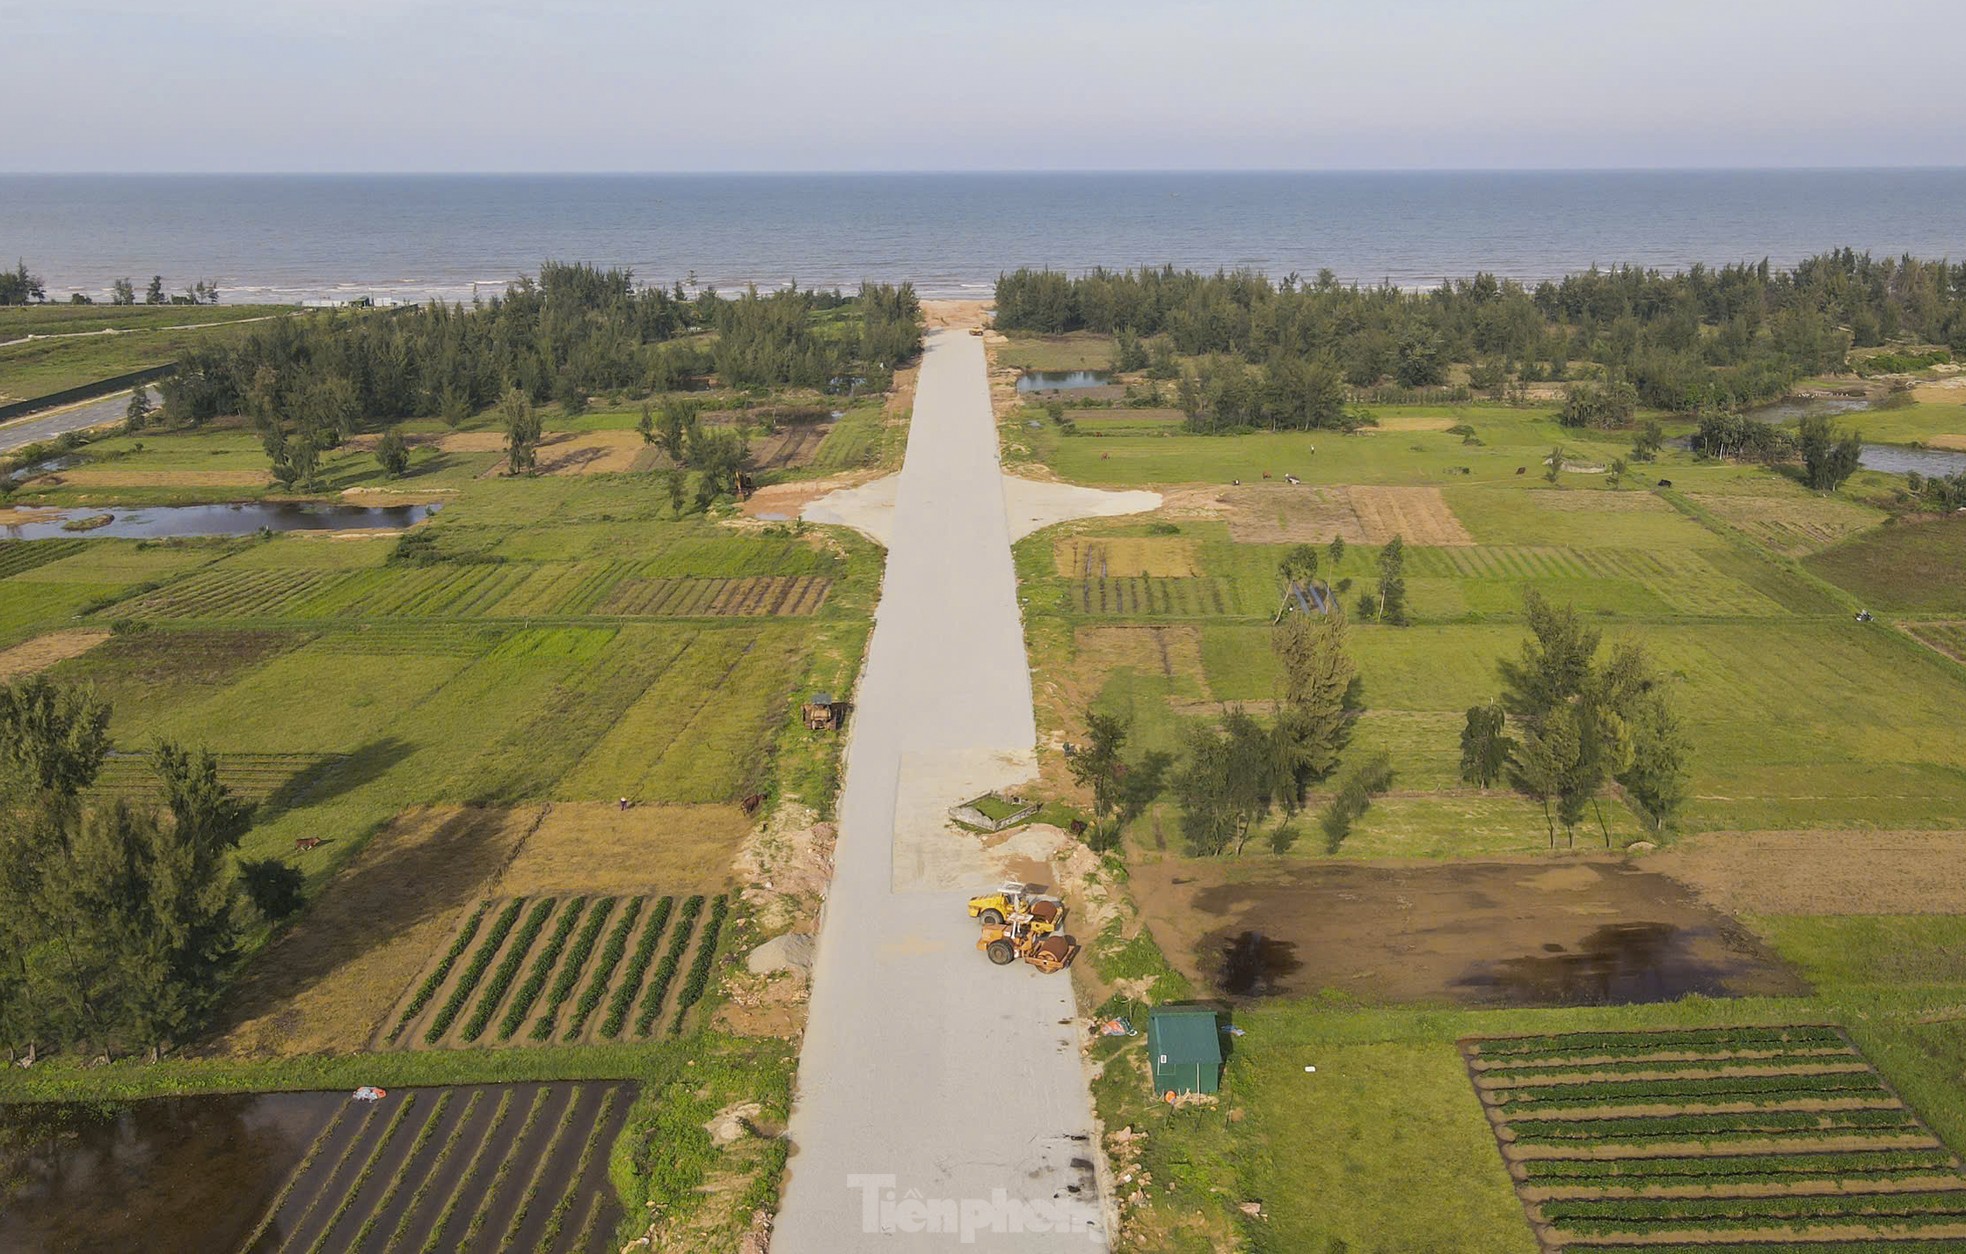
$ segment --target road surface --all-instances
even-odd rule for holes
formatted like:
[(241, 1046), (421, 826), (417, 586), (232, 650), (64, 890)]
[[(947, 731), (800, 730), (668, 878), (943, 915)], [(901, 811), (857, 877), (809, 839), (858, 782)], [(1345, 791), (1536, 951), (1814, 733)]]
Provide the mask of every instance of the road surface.
[(110, 396), (78, 403), (58, 409), (32, 414), (0, 425), (0, 455), (34, 443), (51, 442), (64, 433), (123, 420), (129, 403), (129, 391), (124, 391)]
[(885, 581), (851, 732), (835, 867), (817, 953), (811, 1006), (790, 1130), (794, 1150), (772, 1245), (774, 1254), (935, 1250), (1103, 1250), (1091, 1113), (1068, 975), (992, 966), (975, 948), (977, 929), (947, 874), (923, 878), (897, 850), (946, 842), (949, 856), (987, 876), (976, 842), (942, 832), (939, 811), (981, 786), (1015, 784), (1031, 777), (1036, 733), (982, 342), (960, 331), (939, 331), (928, 338), (904, 467), (896, 483)]

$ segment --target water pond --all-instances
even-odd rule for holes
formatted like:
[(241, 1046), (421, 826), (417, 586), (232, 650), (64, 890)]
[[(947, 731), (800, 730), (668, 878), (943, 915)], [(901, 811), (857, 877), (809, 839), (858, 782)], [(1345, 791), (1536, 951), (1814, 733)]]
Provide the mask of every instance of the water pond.
[[(263, 529), (275, 532), (326, 530), (402, 530), (424, 520), (443, 507), (439, 504), (364, 506), (281, 502), (238, 503), (178, 506), (0, 510), (0, 538), (33, 540), (74, 536), (147, 539), (255, 534)], [(105, 517), (110, 520), (100, 525), (78, 526)]]
[(1021, 393), (1094, 389), (1111, 385), (1113, 377), (1110, 371), (1082, 370), (1063, 371), (1026, 371), (1016, 380), (1016, 390)]

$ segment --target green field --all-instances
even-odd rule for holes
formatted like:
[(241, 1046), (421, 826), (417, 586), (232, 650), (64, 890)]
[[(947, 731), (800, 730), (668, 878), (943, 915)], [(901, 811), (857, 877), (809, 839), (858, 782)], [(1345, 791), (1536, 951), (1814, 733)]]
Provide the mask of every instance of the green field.
[(294, 314), (292, 306), (40, 306), (0, 309), (0, 403), (29, 399), (174, 361), (183, 351), (234, 333), (229, 324)]

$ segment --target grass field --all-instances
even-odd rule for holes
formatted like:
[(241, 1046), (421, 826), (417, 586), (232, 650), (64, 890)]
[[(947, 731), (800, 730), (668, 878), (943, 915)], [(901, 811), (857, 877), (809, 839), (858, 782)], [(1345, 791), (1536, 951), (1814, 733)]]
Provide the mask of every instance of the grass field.
[(95, 306), (25, 307), (0, 310), (0, 402), (30, 399), (173, 361), (187, 349), (238, 333), (233, 323), (295, 314), (292, 306)]
[(1918, 616), (1966, 612), (1966, 532), (1966, 518), (1952, 517), (1936, 519), (1915, 519), (1870, 531), (1818, 554), (1807, 562), (1812, 571), (1846, 588), (1875, 608)]

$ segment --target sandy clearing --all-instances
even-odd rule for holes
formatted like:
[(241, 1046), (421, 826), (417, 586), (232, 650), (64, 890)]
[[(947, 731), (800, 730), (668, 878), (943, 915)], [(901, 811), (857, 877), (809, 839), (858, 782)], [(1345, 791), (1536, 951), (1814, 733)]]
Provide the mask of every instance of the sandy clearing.
[(1422, 432), (1445, 431), (1456, 425), (1458, 420), (1451, 418), (1435, 418), (1408, 416), (1396, 416), (1380, 419), (1377, 426), (1361, 428), (1359, 434), (1370, 434), (1375, 431), (1384, 432)]
[(440, 451), (448, 453), (461, 453), (506, 452), (508, 441), (506, 435), (500, 432), (482, 431), (448, 433), (435, 439), (436, 446)]
[[(1380, 545), (1397, 534), (1410, 544), (1433, 546), (1472, 546), (1474, 541), (1436, 486), (1311, 486), (1264, 483), (1214, 489), (1214, 504), (1228, 519), (1232, 537), (1243, 543), (1324, 543), (1339, 535), (1349, 543)], [(1207, 507), (1205, 492), (1181, 500), (1184, 508)]]
[(559, 894), (720, 892), (726, 885), (732, 860), (751, 827), (740, 808), (727, 805), (633, 805), (624, 812), (614, 802), (556, 802), (551, 805), (496, 882), (492, 895), (510, 897)]
[(884, 547), (888, 547), (900, 485), (900, 476), (889, 476), (866, 483), (836, 490), (806, 504), (799, 512), (799, 517), (810, 522), (847, 526), (860, 532)]
[(60, 662), (79, 656), (110, 638), (111, 634), (107, 629), (77, 628), (48, 633), (0, 651), (0, 681), (9, 681), (48, 669)]
[(1966, 914), (1966, 831), (1781, 831), (1709, 834), (1690, 838), (1646, 856), (1640, 865), (1682, 881), (1711, 904), (1732, 914)]
[(994, 299), (971, 300), (923, 300), (921, 304), (926, 324), (931, 328), (947, 328), (965, 330), (988, 325), (994, 306)]
[(1931, 447), (1946, 450), (1966, 451), (1966, 435), (1946, 433), (1926, 437), (1924, 443)]
[(740, 512), (747, 517), (769, 521), (783, 521), (799, 518), (807, 506), (830, 494), (865, 484), (876, 472), (869, 471), (770, 485), (758, 489), (740, 505)]

